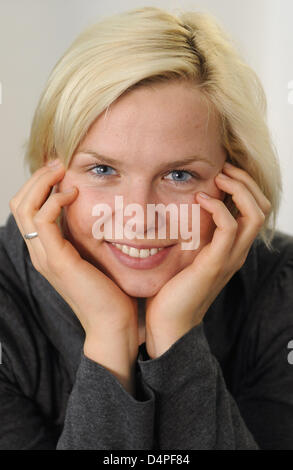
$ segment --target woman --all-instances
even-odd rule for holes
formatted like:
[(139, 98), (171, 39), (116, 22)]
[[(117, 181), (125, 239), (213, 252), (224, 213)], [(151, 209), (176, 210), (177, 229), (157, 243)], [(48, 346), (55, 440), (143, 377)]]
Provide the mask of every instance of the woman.
[[(1, 230), (1, 339), (4, 354), (0, 370), (1, 448), (18, 449), (260, 449), (293, 448), (293, 373), (287, 359), (289, 341), (293, 338), (292, 306), (293, 238), (274, 230), (281, 188), (279, 167), (265, 120), (265, 95), (255, 74), (241, 59), (228, 38), (213, 19), (206, 15), (187, 12), (178, 18), (158, 8), (145, 7), (108, 18), (84, 31), (55, 66), (36, 110), (26, 155), (32, 176), (10, 201), (11, 214)], [(122, 195), (124, 206), (137, 203), (145, 217), (149, 204), (187, 205), (189, 229), (192, 204), (200, 204), (200, 239), (196, 249), (182, 250), (182, 236), (160, 238), (143, 216), (136, 220), (136, 238), (93, 236), (96, 204), (106, 204), (112, 209), (110, 221), (115, 220), (115, 199)], [(129, 212), (122, 217), (123, 229), (131, 218)], [(147, 237), (152, 228), (155, 238)]]

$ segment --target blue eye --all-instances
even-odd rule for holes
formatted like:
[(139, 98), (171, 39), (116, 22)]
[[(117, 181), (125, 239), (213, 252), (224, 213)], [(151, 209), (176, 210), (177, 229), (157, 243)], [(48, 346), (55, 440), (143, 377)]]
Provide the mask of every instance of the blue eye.
[[(172, 182), (181, 184), (182, 183), (186, 183), (190, 182), (191, 179), (198, 179), (198, 176), (194, 173), (190, 171), (182, 170), (173, 170), (167, 175), (169, 176), (170, 175), (175, 176), (175, 179), (171, 178), (171, 179)], [(165, 177), (167, 178), (165, 179), (170, 179), (170, 178)]]
[[(115, 174), (115, 170), (111, 167), (107, 165), (99, 164), (101, 165), (95, 165), (95, 166), (91, 168), (91, 172), (92, 172), (94, 176), (102, 177), (104, 176), (108, 176), (114, 174)], [(94, 170), (99, 170), (96, 172), (92, 170)], [(109, 171), (110, 168), (110, 173)]]
[[(180, 185), (188, 183), (195, 179), (199, 180), (199, 176), (195, 173), (191, 171), (183, 170), (179, 169), (177, 170), (173, 170), (169, 172), (165, 179), (171, 180), (175, 185)], [(109, 176), (116, 175), (116, 170), (110, 166), (103, 164), (94, 165), (89, 171), (92, 175), (101, 179)]]

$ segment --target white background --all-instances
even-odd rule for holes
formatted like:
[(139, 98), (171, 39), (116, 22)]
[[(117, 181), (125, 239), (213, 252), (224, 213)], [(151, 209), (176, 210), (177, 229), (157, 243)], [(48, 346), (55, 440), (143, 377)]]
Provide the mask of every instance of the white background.
[(169, 1), (107, 0), (107, 2), (96, 0), (0, 0), (0, 80), (2, 87), (0, 110), (0, 180), (1, 188), (0, 211), (0, 225), (4, 224), (9, 213), (9, 200), (30, 176), (24, 169), (23, 160), (23, 145), (27, 139), (34, 111), (41, 93), (51, 70), (57, 61), (79, 32), (89, 24), (115, 13), (143, 6), (158, 6), (176, 14), (176, 9), (198, 11), (206, 11), (214, 14), (234, 39), (242, 54), (258, 74), (266, 91), (269, 107), (269, 123), (274, 142), (277, 148), (283, 176), (283, 194), (277, 228), (293, 235), (293, 40), (293, 0), (227, 0)]

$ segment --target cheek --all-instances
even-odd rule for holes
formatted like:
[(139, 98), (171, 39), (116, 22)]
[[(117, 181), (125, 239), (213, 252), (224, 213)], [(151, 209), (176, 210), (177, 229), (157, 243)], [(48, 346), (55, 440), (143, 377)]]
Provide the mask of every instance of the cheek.
[(76, 184), (79, 190), (79, 194), (74, 202), (68, 206), (64, 208), (64, 215), (69, 232), (74, 239), (81, 241), (87, 239), (87, 243), (91, 239), (96, 244), (101, 242), (93, 237), (92, 228), (98, 216), (92, 215), (93, 208), (97, 204), (106, 203), (111, 206), (108, 199), (105, 201), (105, 195), (95, 189), (89, 188), (83, 188)]
[[(93, 207), (97, 204), (104, 203), (111, 207), (114, 212), (115, 200), (115, 194), (110, 194), (97, 188), (97, 187), (84, 186), (71, 175), (68, 173), (59, 186), (60, 191), (72, 185), (76, 185), (79, 189), (79, 193), (75, 201), (68, 206), (64, 207), (63, 212), (69, 232), (73, 236), (75, 240), (84, 240), (91, 238), (95, 243), (100, 242), (92, 236), (92, 229), (97, 217), (92, 215)], [(190, 233), (192, 229), (192, 218), (191, 205), (197, 203), (194, 197), (196, 191), (190, 193), (173, 195), (172, 198), (168, 197), (161, 197), (160, 202), (166, 205), (170, 203), (175, 203), (178, 210), (178, 224), (180, 220), (180, 204), (184, 204), (188, 206), (188, 229)], [(201, 246), (207, 243), (211, 240), (215, 227), (211, 214), (202, 208), (200, 208), (200, 234)], [(223, 199), (225, 193), (219, 190), (213, 179), (211, 179), (201, 184), (197, 191), (201, 190), (218, 199)], [(178, 226), (178, 233), (180, 239), (180, 231)]]

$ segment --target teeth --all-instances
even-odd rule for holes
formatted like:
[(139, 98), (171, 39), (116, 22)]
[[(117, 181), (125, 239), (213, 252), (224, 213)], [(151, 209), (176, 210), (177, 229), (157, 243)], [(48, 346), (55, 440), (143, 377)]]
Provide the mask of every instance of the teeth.
[(139, 249), (125, 245), (118, 244), (116, 243), (111, 243), (114, 245), (124, 253), (130, 256), (130, 257), (139, 258), (146, 258), (150, 256), (154, 255), (163, 249), (164, 248), (153, 248), (149, 250), (149, 249)]
[(122, 245), (121, 249), (123, 253), (128, 254), (129, 254), (129, 250), (130, 251), (128, 247), (129, 246), (123, 245)]
[(150, 256), (150, 250), (148, 249), (143, 249), (139, 250), (136, 250), (140, 252), (139, 253), (140, 258), (148, 258), (146, 257)]
[[(140, 256), (139, 251), (140, 250), (135, 249), (137, 248), (131, 247), (130, 248), (128, 251), (129, 256), (134, 257), (138, 257)], [(125, 246), (122, 246), (122, 252), (124, 247)]]

